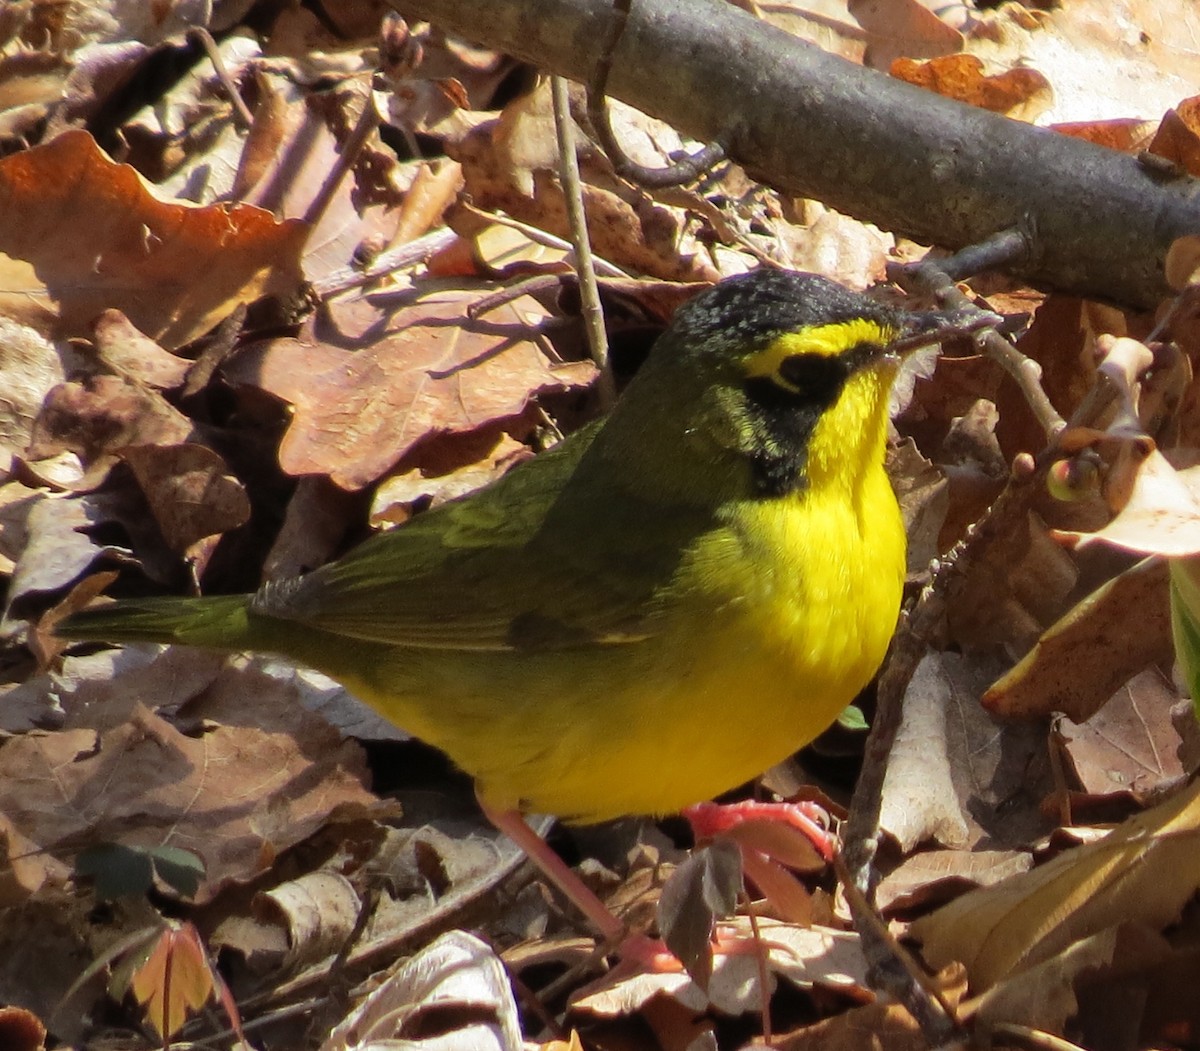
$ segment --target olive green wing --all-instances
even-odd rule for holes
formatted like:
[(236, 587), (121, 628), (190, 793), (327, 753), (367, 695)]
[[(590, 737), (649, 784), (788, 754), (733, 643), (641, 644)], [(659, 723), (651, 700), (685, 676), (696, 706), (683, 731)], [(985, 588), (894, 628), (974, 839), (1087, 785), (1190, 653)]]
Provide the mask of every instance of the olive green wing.
[(341, 559), (302, 578), (264, 588), (253, 600), (253, 612), (302, 623), (330, 633), (409, 647), (478, 650), (558, 648), (587, 642), (620, 643), (652, 635), (658, 596), (671, 579), (688, 537), (702, 527), (701, 516), (677, 514), (594, 480), (577, 478), (577, 468), (599, 426), (595, 424), (512, 471), (485, 489), (439, 507), (370, 540)]

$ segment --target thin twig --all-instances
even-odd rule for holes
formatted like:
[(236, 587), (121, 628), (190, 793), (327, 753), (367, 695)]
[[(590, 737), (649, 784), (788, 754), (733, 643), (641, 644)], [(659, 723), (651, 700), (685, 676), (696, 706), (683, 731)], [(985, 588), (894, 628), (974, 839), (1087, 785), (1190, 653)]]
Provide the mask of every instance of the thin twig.
[(466, 307), (466, 315), (473, 320), (482, 317), (491, 312), (526, 295), (536, 295), (560, 287), (560, 275), (556, 273), (540, 273), (500, 288), (495, 292), (473, 302)]
[(218, 80), (226, 91), (232, 106), (235, 122), (241, 130), (248, 131), (253, 124), (254, 118), (225, 67), (219, 48), (210, 32), (205, 27), (195, 26), (187, 34), (201, 45), (214, 68)]
[(459, 235), (447, 228), (440, 228), (390, 250), (380, 253), (365, 267), (343, 267), (314, 283), (313, 291), (321, 300), (370, 283), (390, 274), (424, 262), (438, 252), (450, 246)]
[(767, 958), (769, 951), (762, 936), (755, 907), (745, 887), (743, 876), (743, 885), (740, 891), (754, 942), (756, 970), (762, 998), (761, 1011), (762, 1036), (764, 1044), (771, 1046), (773, 1042), (772, 1023), (770, 1013), (771, 992)]
[(1001, 1038), (1003, 1042), (1013, 1042), (1035, 1051), (1085, 1051), (1081, 1046), (1062, 1037), (1026, 1026), (1013, 1023), (997, 1023), (989, 1029), (989, 1036)]
[(985, 559), (999, 537), (1010, 534), (1014, 522), (1025, 521), (1032, 500), (1045, 479), (1046, 462), (1031, 470), (1015, 467), (1004, 490), (962, 541), (946, 555), (934, 562), (932, 581), (924, 588), (911, 611), (904, 612), (878, 682), (876, 714), (865, 746), (862, 771), (855, 787), (848, 817), (843, 827), (843, 856), (848, 879), (871, 902), (877, 875), (873, 864), (882, 834), (879, 825), (883, 786), (894, 741), (902, 720), (904, 696), (913, 674), (929, 648), (944, 648), (943, 635), (947, 601), (980, 560)]
[(936, 265), (954, 281), (964, 280), (989, 270), (1003, 270), (1022, 265), (1032, 256), (1031, 233), (1020, 229), (1008, 229), (1000, 232), (984, 241), (961, 249), (950, 256), (938, 260)]
[[(969, 298), (956, 287), (954, 275), (966, 275), (980, 270), (1012, 263), (1028, 251), (1026, 237), (1018, 231), (1005, 231), (987, 242), (968, 248), (946, 260), (926, 260), (911, 267), (897, 268), (896, 278), (909, 291), (919, 291), (934, 296), (942, 307), (969, 312), (974, 307)], [(1030, 409), (1051, 442), (1066, 427), (1066, 423), (1050, 401), (1041, 384), (1042, 371), (1038, 363), (1021, 353), (1010, 341), (995, 330), (986, 330), (976, 337), (985, 352), (1003, 368), (1017, 383)]]
[(573, 120), (570, 113), (567, 80), (558, 76), (551, 76), (551, 87), (562, 187), (574, 251), (574, 257), (581, 301), (581, 312), (584, 322), (590, 355), (600, 371), (597, 386), (597, 392), (602, 406), (607, 407), (616, 399), (611, 370), (608, 363), (607, 338), (590, 245), (577, 155)]
[(610, 20), (608, 34), (601, 43), (600, 52), (587, 86), (587, 114), (600, 145), (609, 158), (616, 173), (623, 178), (647, 188), (673, 186), (692, 181), (726, 157), (726, 145), (720, 140), (704, 147), (695, 154), (664, 168), (656, 169), (643, 166), (628, 156), (618, 141), (612, 128), (606, 97), (606, 88), (617, 46), (626, 28), (632, 0), (613, 0), (614, 17)]
[(853, 881), (841, 857), (834, 857), (835, 871), (842, 884), (851, 917), (867, 962), (872, 986), (881, 989), (899, 1001), (918, 1023), (925, 1038), (931, 1047), (937, 1047), (962, 1036), (962, 1028), (953, 1009), (932, 980), (889, 931), (885, 922)]
[(379, 124), (379, 115), (372, 99), (368, 94), (362, 112), (350, 134), (338, 154), (337, 159), (305, 213), (303, 219), (311, 228), (315, 227), (332, 200), (342, 180), (356, 162), (367, 140)]

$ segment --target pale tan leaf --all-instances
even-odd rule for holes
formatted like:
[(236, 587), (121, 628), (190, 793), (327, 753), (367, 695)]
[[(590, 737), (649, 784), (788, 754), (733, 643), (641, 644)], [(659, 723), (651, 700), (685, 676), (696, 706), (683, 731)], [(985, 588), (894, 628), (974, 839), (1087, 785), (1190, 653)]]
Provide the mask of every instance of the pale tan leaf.
[[(1030, 718), (1061, 711), (1079, 723), (1086, 720), (1101, 707), (1124, 682), (1151, 663), (1171, 658), (1170, 614), (1166, 564), (1159, 560), (1144, 560), (1096, 589), (1053, 625), (1039, 639), (1031, 651), (985, 692), (981, 702), (991, 711), (1002, 716)], [(1129, 610), (1138, 609), (1137, 631), (1130, 631)]]
[(1054, 537), (1081, 546), (1102, 543), (1143, 555), (1153, 554), (1178, 557), (1200, 554), (1200, 504), (1178, 472), (1157, 449), (1151, 449), (1137, 470), (1127, 503), (1108, 525), (1093, 533), (1055, 531)]

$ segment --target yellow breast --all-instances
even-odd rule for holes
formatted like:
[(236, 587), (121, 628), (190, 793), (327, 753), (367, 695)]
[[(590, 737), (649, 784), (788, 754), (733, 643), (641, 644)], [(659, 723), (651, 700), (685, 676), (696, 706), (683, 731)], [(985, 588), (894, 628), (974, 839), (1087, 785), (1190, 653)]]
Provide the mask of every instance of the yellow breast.
[(349, 684), (398, 723), (445, 751), (476, 780), (482, 796), (496, 808), (518, 807), (580, 820), (602, 820), (628, 814), (667, 814), (736, 787), (792, 753), (826, 728), (874, 675), (895, 627), (905, 570), (905, 537), (899, 509), (882, 465), (887, 379), (881, 375), (852, 390), (821, 421), (809, 444), (808, 483), (781, 497), (736, 500), (721, 508), (719, 524), (689, 551), (662, 603), (657, 631), (644, 641), (533, 652), (455, 654), (452, 661), (439, 651), (381, 650), (372, 675)]

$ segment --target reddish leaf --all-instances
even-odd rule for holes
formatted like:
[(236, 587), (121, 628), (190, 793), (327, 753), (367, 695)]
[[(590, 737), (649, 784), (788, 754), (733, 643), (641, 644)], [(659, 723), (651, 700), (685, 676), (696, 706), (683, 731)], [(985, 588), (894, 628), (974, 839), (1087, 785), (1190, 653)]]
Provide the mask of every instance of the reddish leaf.
[(0, 312), (56, 335), (87, 335), (92, 319), (111, 306), (120, 309), (139, 330), (171, 349), (200, 336), (237, 304), (296, 289), (300, 277), (298, 257), (308, 232), (300, 221), (277, 222), (270, 213), (247, 205), (197, 207), (158, 201), (131, 167), (109, 161), (86, 131), (68, 131), (46, 144), (0, 159)]
[(144, 962), (134, 971), (130, 983), (130, 989), (137, 1001), (145, 1007), (148, 1020), (162, 1039), (169, 1040), (185, 1023), (189, 1013), (199, 1010), (214, 993), (214, 983), (207, 957), (195, 928), (190, 923), (179, 927), (164, 927)]

